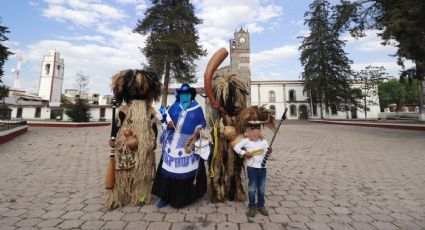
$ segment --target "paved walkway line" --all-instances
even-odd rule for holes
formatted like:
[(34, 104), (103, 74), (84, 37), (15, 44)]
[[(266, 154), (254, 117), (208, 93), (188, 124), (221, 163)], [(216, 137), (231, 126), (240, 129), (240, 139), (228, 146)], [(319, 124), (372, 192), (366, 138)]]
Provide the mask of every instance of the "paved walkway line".
[(27, 124), (31, 127), (67, 127), (71, 128), (88, 127), (108, 126), (112, 123), (110, 122), (61, 122), (39, 121), (28, 121)]

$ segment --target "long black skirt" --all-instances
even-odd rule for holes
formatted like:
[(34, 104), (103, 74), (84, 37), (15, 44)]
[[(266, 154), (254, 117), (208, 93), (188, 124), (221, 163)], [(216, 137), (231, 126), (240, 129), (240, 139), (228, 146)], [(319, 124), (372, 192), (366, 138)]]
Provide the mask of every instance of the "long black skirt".
[(180, 208), (193, 203), (197, 199), (202, 197), (206, 193), (207, 189), (207, 181), (204, 160), (200, 159), (199, 164), (198, 172), (196, 178), (196, 185), (193, 184), (195, 176), (185, 179), (177, 179), (168, 177), (162, 174), (161, 170), (163, 162), (161, 158), (158, 168), (153, 184), (152, 189), (152, 194), (167, 202), (172, 206), (176, 208)]

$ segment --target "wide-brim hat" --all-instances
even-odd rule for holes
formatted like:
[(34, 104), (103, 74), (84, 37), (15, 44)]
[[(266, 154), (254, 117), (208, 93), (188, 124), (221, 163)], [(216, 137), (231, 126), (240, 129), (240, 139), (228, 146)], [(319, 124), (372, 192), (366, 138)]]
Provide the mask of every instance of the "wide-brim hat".
[(180, 88), (181, 89), (177, 89), (177, 93), (180, 94), (187, 93), (191, 93), (191, 87), (187, 84), (182, 84)]
[(182, 84), (182, 85), (179, 90), (178, 88), (176, 91), (177, 95), (184, 94), (184, 93), (189, 94), (190, 92), (191, 96), (191, 100), (194, 100), (196, 96), (197, 93), (195, 88), (191, 87), (187, 84)]

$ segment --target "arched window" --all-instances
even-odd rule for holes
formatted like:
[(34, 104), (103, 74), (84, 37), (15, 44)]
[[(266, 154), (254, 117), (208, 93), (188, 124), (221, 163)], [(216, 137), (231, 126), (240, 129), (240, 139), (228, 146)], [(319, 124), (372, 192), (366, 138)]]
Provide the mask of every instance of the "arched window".
[(271, 110), (273, 114), (276, 114), (276, 109), (275, 105), (270, 105), (269, 109)]
[(289, 101), (296, 101), (296, 95), (295, 90), (290, 90), (289, 93)]
[(291, 105), (290, 108), (290, 115), (292, 116), (296, 116), (297, 115), (296, 106), (295, 105)]
[(232, 41), (231, 45), (232, 43), (232, 48), (236, 48), (236, 43), (237, 42), (233, 41)]
[(45, 67), (45, 75), (49, 75), (50, 69), (50, 64), (46, 64)]
[(275, 92), (273, 91), (269, 91), (269, 96), (268, 94), (269, 98), (269, 102), (275, 102), (276, 101), (275, 96)]

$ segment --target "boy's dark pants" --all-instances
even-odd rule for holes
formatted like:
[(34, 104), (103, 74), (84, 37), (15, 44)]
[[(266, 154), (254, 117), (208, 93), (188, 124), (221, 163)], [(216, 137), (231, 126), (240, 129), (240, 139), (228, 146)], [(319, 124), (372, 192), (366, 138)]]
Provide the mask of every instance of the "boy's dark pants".
[[(252, 208), (253, 207), (257, 207), (259, 208), (264, 207), (265, 201), (265, 187), (266, 175), (267, 173), (266, 168), (259, 168), (247, 167), (248, 177), (249, 180), (248, 185), (248, 196), (249, 200), (248, 207)], [(258, 200), (257, 205), (255, 201), (255, 196), (257, 192)]]

